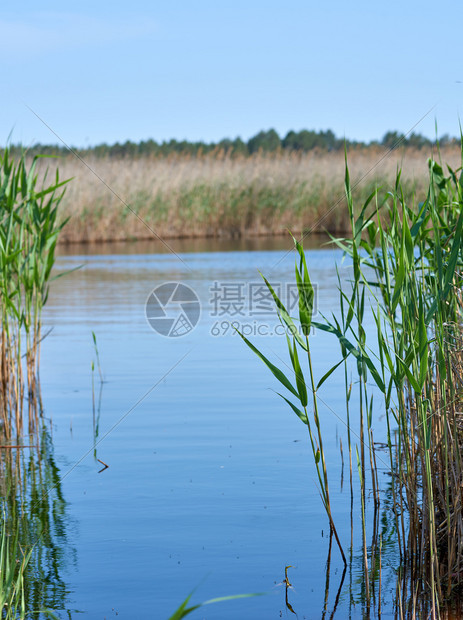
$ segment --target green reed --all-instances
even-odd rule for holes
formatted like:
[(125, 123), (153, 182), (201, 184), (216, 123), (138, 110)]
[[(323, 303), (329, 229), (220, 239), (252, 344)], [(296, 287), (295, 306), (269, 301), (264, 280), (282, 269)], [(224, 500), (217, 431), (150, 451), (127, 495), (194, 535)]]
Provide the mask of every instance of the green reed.
[[(345, 565), (346, 559), (332, 516), (327, 469), (320, 423), (317, 395), (317, 391), (339, 364), (331, 369), (315, 385), (315, 378), (313, 368), (309, 339), (311, 329), (314, 303), (314, 289), (311, 282), (302, 245), (294, 238), (295, 245), (298, 255), (296, 262), (295, 273), (299, 298), (299, 330), (283, 304), (266, 278), (263, 278), (273, 297), (278, 309), (280, 319), (286, 326), (292, 336), (292, 341), (287, 335), (287, 344), (296, 383), (295, 387), (285, 373), (276, 367), (241, 334), (239, 335), (246, 343), (264, 362), (274, 375), (282, 384), (300, 403), (302, 410), (283, 395), (279, 394), (288, 404), (300, 419), (307, 426), (317, 474), (322, 501), (330, 523), (330, 528), (334, 535)], [(298, 348), (302, 349), (307, 360), (311, 385), (307, 385), (299, 359)], [(311, 390), (313, 398), (313, 425), (310, 419), (308, 408), (308, 395), (307, 389)]]
[(53, 181), (47, 182), (47, 176), (38, 184), (37, 164), (40, 158), (36, 155), (29, 167), (24, 154), (15, 162), (6, 148), (0, 161), (0, 310), (2, 322), (0, 350), (0, 411), (3, 433), (8, 441), (14, 436), (21, 437), (23, 430), (23, 413), (24, 397), (28, 402), (28, 428), (31, 433), (37, 426), (38, 404), (38, 370), (40, 351), (42, 309), (47, 300), (58, 235), (65, 222), (57, 222), (57, 210), (64, 193), (61, 189), (67, 181), (61, 182), (57, 170)]
[[(296, 276), (299, 292), (299, 321), (290, 317), (268, 282), (264, 279), (274, 298), (280, 319), (294, 335), (288, 345), (294, 377), (289, 377), (266, 358), (248, 341), (243, 339), (261, 358), (294, 399), (283, 397), (308, 428), (323, 502), (332, 530), (336, 534), (328, 489), (328, 480), (317, 406), (317, 390), (336, 368), (344, 361), (348, 442), (351, 472), (352, 410), (350, 403), (352, 387), (348, 381), (346, 360), (353, 357), (358, 374), (359, 436), (357, 451), (360, 486), (366, 605), (369, 609), (377, 558), (373, 544), (368, 558), (365, 529), (367, 516), (365, 498), (367, 467), (370, 471), (375, 522), (382, 497), (379, 486), (373, 428), (374, 394), (384, 401), (387, 444), (391, 480), (392, 510), (401, 562), (399, 590), (403, 597), (408, 589), (413, 614), (420, 605), (438, 618), (447, 600), (459, 595), (460, 577), (463, 573), (463, 509), (461, 504), (463, 437), (463, 172), (447, 167), (447, 175), (439, 161), (429, 160), (429, 185), (425, 200), (418, 204), (405, 198), (399, 170), (392, 191), (374, 190), (360, 208), (354, 202), (346, 164), (345, 187), (351, 230), (350, 238), (332, 240), (352, 261), (352, 278), (349, 292), (339, 283), (341, 317), (324, 317), (323, 323), (311, 321), (313, 300), (301, 284), (311, 287), (302, 245), (296, 241)], [(341, 361), (332, 366), (318, 383), (314, 383), (307, 327), (330, 333), (338, 339), (341, 349)], [(364, 327), (365, 302), (370, 304), (376, 329), (374, 337), (368, 336)], [(306, 385), (296, 349), (307, 354), (310, 379)], [(312, 430), (306, 388), (313, 394), (313, 415), (316, 433)]]
[(181, 604), (177, 609), (169, 618), (169, 620), (180, 620), (188, 615), (197, 609), (208, 605), (231, 600), (247, 598), (263, 595), (265, 593), (250, 593), (248, 594), (244, 594), (232, 595), (210, 599), (206, 601), (188, 607), (192, 594), (188, 595), (187, 597)]

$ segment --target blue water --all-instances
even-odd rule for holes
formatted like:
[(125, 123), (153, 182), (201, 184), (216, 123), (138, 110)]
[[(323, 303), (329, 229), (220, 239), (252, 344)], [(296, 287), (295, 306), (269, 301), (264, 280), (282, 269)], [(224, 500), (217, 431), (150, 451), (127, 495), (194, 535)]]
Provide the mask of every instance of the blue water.
[[(110, 254), (106, 248), (104, 254), (67, 253), (57, 259), (56, 274), (82, 266), (53, 284), (44, 315), (44, 332), (54, 328), (42, 344), (41, 380), (45, 417), (49, 421), (64, 500), (69, 556), (60, 569), (68, 592), (59, 617), (68, 617), (66, 610), (83, 612), (87, 618), (167, 618), (192, 591), (192, 604), (225, 595), (264, 592), (263, 596), (209, 605), (191, 614), (192, 618), (220, 619), (293, 617), (285, 604), (284, 569), (288, 564), (292, 589), (288, 590), (289, 601), (299, 618), (330, 618), (341, 578), (342, 562), (334, 542), (331, 554), (330, 589), (325, 604), (326, 568), (330, 529), (321, 503), (306, 428), (275, 392), (285, 390), (226, 323), (233, 320), (250, 331), (249, 339), (289, 375), (286, 337), (253, 335), (259, 325), (272, 333), (278, 323), (274, 315), (250, 314), (248, 298), (242, 315), (219, 315), (211, 302), (211, 286), (241, 285), (245, 296), (250, 284), (259, 283), (258, 269), (283, 286), (294, 281), (294, 254), (285, 250), (181, 253), (181, 260), (171, 254)], [(350, 499), (347, 460), (341, 489), (340, 437), (347, 454), (343, 374), (337, 371), (320, 392), (322, 425), (325, 434), (334, 516), (347, 552), (350, 539)], [(167, 338), (154, 332), (145, 318), (145, 302), (155, 286), (173, 280), (193, 287), (203, 305), (199, 324), (183, 337)], [(341, 252), (323, 249), (307, 251), (312, 280), (318, 286), (318, 312), (330, 313), (339, 307), (335, 263), (341, 261)], [(340, 357), (338, 344), (331, 336), (316, 334), (311, 343), (316, 375), (320, 378)], [(340, 596), (335, 618), (361, 617), (361, 605), (351, 606), (347, 578)], [(96, 456), (93, 449), (92, 360), (95, 408), (98, 426)], [(91, 331), (96, 335), (104, 382), (100, 385)], [(354, 552), (357, 558), (361, 552), (357, 513)], [(353, 579), (360, 579), (362, 567), (358, 557), (353, 563)], [(211, 336), (213, 326), (221, 335)]]

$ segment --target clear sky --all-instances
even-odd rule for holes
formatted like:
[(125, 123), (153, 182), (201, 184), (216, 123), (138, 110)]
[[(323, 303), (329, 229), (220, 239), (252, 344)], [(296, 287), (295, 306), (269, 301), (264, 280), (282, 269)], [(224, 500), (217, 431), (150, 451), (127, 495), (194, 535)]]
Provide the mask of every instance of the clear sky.
[(12, 129), (12, 142), (58, 143), (57, 139), (26, 106), (32, 108), (65, 142), (77, 146), (152, 138), (159, 141), (169, 138), (212, 141), (240, 135), (245, 141), (260, 130), (274, 127), (283, 137), (289, 129), (331, 129), (340, 137), (363, 140), (380, 139), (388, 129), (407, 132), (418, 122), (415, 131), (434, 138), (436, 118), (439, 134), (459, 135), (459, 118), (463, 116), (463, 2), (402, 0), (376, 1), (248, 0), (88, 1), (73, 3), (51, 0), (25, 1), (3, 4), (0, 14), (0, 71), (1, 88), (0, 143), (4, 144)]

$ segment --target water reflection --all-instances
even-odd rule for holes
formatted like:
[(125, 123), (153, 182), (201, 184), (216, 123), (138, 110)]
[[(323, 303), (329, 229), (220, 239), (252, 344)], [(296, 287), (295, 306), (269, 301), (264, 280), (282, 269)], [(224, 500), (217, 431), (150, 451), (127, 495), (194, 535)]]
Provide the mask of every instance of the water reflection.
[[(366, 520), (373, 523), (367, 546), (368, 573), (365, 577), (364, 542), (354, 545), (353, 520), (353, 508), (351, 504), (351, 546), (349, 550), (348, 575), (348, 583), (342, 591), (340, 617), (371, 619), (392, 618), (399, 620), (422, 618), (435, 618), (432, 614), (432, 604), (425, 584), (420, 582), (413, 574), (414, 565), (412, 553), (405, 540), (405, 548), (401, 547), (400, 540), (398, 536), (397, 511), (394, 507), (394, 502), (398, 492), (398, 481), (393, 478), (383, 485), (380, 505), (373, 501)], [(453, 602), (446, 608), (441, 608), (437, 617), (443, 620), (452, 620), (462, 617), (462, 610), (459, 600)], [(325, 605), (322, 612), (322, 618), (326, 615), (330, 576), (331, 536), (326, 571)], [(338, 592), (331, 617), (334, 617), (339, 600)]]
[[(1, 493), (3, 498), (5, 521), (3, 525), (8, 536), (17, 538), (19, 549), (26, 554), (31, 551), (30, 559), (26, 569), (24, 583), (24, 599), (28, 617), (40, 618), (39, 612), (47, 609), (55, 611), (65, 610), (69, 618), (72, 618), (69, 602), (70, 593), (63, 574), (76, 563), (76, 554), (68, 540), (67, 529), (69, 525), (68, 507), (62, 492), (60, 473), (55, 461), (50, 431), (44, 422), (36, 436), (31, 436), (30, 442), (35, 441), (38, 445), (31, 447), (14, 448), (2, 446), (0, 451)], [(9, 553), (14, 554), (15, 548), (11, 545)], [(9, 562), (15, 562), (19, 558), (11, 557)]]
[[(364, 551), (358, 508), (354, 511), (346, 472), (340, 520), (347, 547), (351, 527), (348, 569), (343, 573), (337, 552), (326, 536), (317, 542), (312, 535), (319, 498), (316, 490), (307, 492), (306, 456), (297, 429), (280, 422), (281, 410), (256, 387), (260, 369), (233, 339), (205, 337), (210, 327), (207, 313), (189, 341), (167, 342), (148, 331), (143, 313), (145, 299), (156, 283), (184, 278), (202, 295), (203, 307), (207, 308), (212, 281), (249, 281), (258, 266), (264, 273), (279, 265), (275, 280), (288, 281), (294, 277), (292, 256), (287, 267), (281, 255), (232, 252), (255, 243), (259, 249), (289, 249), (288, 238), (238, 241), (194, 240), (171, 242), (176, 251), (205, 253), (187, 257), (192, 272), (185, 276), (175, 258), (149, 243), (61, 247), (61, 269), (89, 262), (71, 278), (58, 280), (47, 309), (47, 320), (58, 328), (50, 339), (48, 395), (66, 416), (61, 421), (61, 447), (76, 459), (90, 449), (96, 462), (101, 455), (111, 466), (85, 503), (72, 502), (83, 535), (78, 543), (82, 579), (75, 588), (81, 604), (104, 618), (105, 609), (125, 605), (126, 617), (143, 617), (155, 599), (164, 618), (186, 581), (194, 587), (199, 576), (213, 572), (210, 596), (232, 592), (265, 591), (287, 561), (301, 566), (309, 555), (302, 586), (295, 568), (277, 596), (247, 602), (245, 617), (277, 617), (275, 599), (282, 614), (304, 618), (412, 618), (413, 595), (403, 580), (390, 478), (381, 483), (381, 504), (375, 513), (366, 488), (367, 508), (374, 518), (367, 518), (366, 546), (371, 597), (368, 605), (365, 588)], [(183, 351), (197, 343), (194, 355), (154, 395), (104, 447), (94, 446), (152, 383), (155, 371), (164, 372), (164, 360), (174, 363)], [(333, 252), (315, 252), (309, 257), (320, 289), (321, 309), (336, 309), (337, 297)], [(97, 323), (109, 383), (99, 386), (96, 370), (93, 394), (93, 417), (90, 408), (89, 360), (91, 356), (89, 334)], [(320, 367), (336, 354), (321, 337), (314, 342)], [(331, 390), (337, 411), (343, 411), (342, 376)], [(79, 491), (89, 486), (88, 471), (83, 468), (72, 473)], [(73, 414), (75, 422), (74, 445), (63, 440)], [(122, 583), (140, 591), (136, 601), (124, 595)], [(73, 346), (73, 359), (62, 352), (62, 339)], [(335, 437), (335, 424), (326, 416), (326, 431)], [(97, 546), (88, 532), (106, 533)], [(233, 610), (220, 609), (221, 618), (236, 617)], [(339, 462), (338, 446), (331, 453), (333, 463)], [(280, 351), (277, 338), (266, 347)], [(119, 519), (107, 519), (108, 511), (119, 515)], [(249, 610), (253, 604), (260, 606), (253, 616)], [(263, 410), (270, 422), (262, 425)], [(141, 567), (134, 577), (130, 566)], [(100, 415), (104, 389), (105, 411)], [(98, 582), (98, 595), (91, 586)]]
[[(333, 537), (333, 532), (330, 530), (328, 554), (326, 565), (326, 576), (325, 589), (324, 604), (321, 619), (324, 620), (327, 616), (330, 593), (331, 569), (331, 556)], [(341, 595), (347, 570), (347, 566), (344, 566), (339, 584), (337, 590), (333, 608), (329, 616), (330, 620), (334, 617), (337, 610)]]
[[(211, 252), (240, 252), (293, 250), (293, 242), (289, 235), (286, 233), (280, 236), (229, 239), (215, 238), (203, 238), (169, 239), (168, 244), (176, 254)], [(172, 251), (164, 244), (152, 237), (146, 240), (97, 243), (75, 243), (58, 246), (57, 256), (65, 256), (84, 255), (88, 256), (101, 255), (114, 255), (166, 254)], [(329, 236), (324, 234), (312, 234), (304, 238), (304, 248), (309, 249), (318, 249), (330, 241)]]
[[(354, 519), (354, 505), (351, 503), (351, 543), (349, 549), (347, 566), (340, 572), (339, 563), (333, 562), (333, 533), (329, 534), (328, 552), (325, 567), (325, 581), (323, 605), (317, 616), (306, 616), (307, 610), (298, 606), (297, 591), (300, 587), (295, 573), (290, 581), (287, 569), (298, 567), (285, 566), (285, 579), (279, 584), (285, 586), (284, 605), (288, 614), (293, 614), (299, 617), (319, 617), (323, 620), (338, 618), (360, 619), (364, 620), (390, 618), (397, 620), (414, 620), (420, 618), (435, 618), (432, 614), (432, 603), (426, 589), (426, 584), (419, 583), (412, 573), (413, 565), (410, 551), (401, 549), (397, 535), (396, 513), (394, 509), (393, 485), (398, 483), (394, 480), (388, 480), (382, 487), (380, 506), (371, 499), (366, 521), (372, 525), (367, 535), (369, 540), (355, 542), (354, 529), (361, 527), (358, 517)], [(462, 617), (463, 610), (459, 601), (454, 601), (446, 608), (441, 608), (437, 617), (443, 620), (455, 620)], [(368, 569), (368, 588), (365, 574), (364, 551), (364, 543), (367, 551)]]

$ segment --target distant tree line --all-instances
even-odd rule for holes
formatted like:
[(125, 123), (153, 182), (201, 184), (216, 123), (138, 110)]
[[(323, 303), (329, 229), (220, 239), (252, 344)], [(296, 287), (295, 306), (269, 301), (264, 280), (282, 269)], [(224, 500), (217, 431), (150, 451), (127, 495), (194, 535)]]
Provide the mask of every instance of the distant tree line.
[[(323, 151), (336, 151), (344, 148), (375, 146), (380, 146), (390, 149), (402, 147), (425, 148), (429, 147), (435, 142), (417, 133), (405, 135), (396, 131), (388, 131), (380, 141), (365, 142), (348, 140), (336, 137), (332, 130), (320, 131), (308, 130), (290, 131), (282, 139), (274, 129), (258, 132), (246, 142), (239, 137), (232, 139), (225, 138), (218, 142), (194, 142), (173, 140), (160, 142), (151, 139), (137, 143), (130, 141), (109, 145), (104, 143), (88, 148), (72, 148), (81, 156), (93, 155), (99, 157), (122, 158), (138, 158), (148, 156), (161, 157), (170, 155), (174, 153), (193, 156), (208, 154), (226, 153), (232, 156), (247, 156), (260, 152), (307, 152), (317, 149)], [(30, 154), (67, 155), (68, 149), (64, 146), (35, 144), (27, 149)], [(444, 135), (438, 140), (441, 146), (457, 143), (457, 139)], [(10, 147), (13, 152), (22, 150), (20, 146)]]

